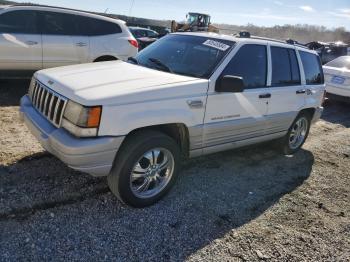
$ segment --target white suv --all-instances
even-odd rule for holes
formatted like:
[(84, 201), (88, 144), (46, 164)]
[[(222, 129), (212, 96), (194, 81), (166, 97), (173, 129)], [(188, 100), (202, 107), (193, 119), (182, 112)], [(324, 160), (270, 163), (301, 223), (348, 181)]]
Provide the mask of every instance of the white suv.
[(311, 123), (319, 119), (323, 109), (322, 104), (325, 89), (321, 64), (317, 53), (300, 46), (264, 39), (227, 36), (208, 33), (178, 33), (166, 36), (142, 51), (127, 63), (122, 61), (72, 66), (40, 71), (35, 74), (29, 89), (29, 94), (22, 97), (20, 109), (25, 123), (45, 148), (73, 168), (97, 176), (108, 176), (108, 183), (113, 193), (126, 203), (138, 207), (150, 205), (161, 198), (173, 185), (181, 163), (181, 157), (193, 157), (271, 140), (278, 139), (284, 154), (292, 154), (300, 148), (307, 137)]
[(119, 59), (124, 60), (137, 54), (138, 46), (137, 42), (128, 29), (123, 21), (102, 16), (73, 10), (52, 7), (38, 6), (15, 5), (4, 7), (0, 10), (0, 77), (7, 78), (16, 77), (25, 77), (32, 76), (34, 72), (40, 69), (75, 64)]

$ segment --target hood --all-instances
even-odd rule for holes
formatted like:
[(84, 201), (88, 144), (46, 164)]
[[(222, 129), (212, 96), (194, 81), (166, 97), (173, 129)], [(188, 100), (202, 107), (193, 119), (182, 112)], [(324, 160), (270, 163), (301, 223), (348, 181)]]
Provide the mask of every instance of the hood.
[[(180, 88), (192, 83), (203, 84), (203, 90), (198, 89), (196, 92), (201, 93), (205, 92), (208, 85), (208, 80), (178, 75), (160, 71), (120, 61), (107, 62), (68, 66), (43, 70), (36, 73), (35, 76), (40, 82), (56, 92), (72, 100), (85, 105), (90, 105), (125, 103), (135, 102), (138, 100), (142, 101), (149, 96), (153, 99), (168, 97), (174, 95), (188, 95), (193, 92), (190, 88)], [(169, 88), (179, 88), (180, 90), (169, 92)]]

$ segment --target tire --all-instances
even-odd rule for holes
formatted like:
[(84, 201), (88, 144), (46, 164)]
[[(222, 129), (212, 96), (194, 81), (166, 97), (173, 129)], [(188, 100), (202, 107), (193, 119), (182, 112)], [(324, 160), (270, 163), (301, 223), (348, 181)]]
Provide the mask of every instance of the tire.
[[(149, 206), (154, 204), (167, 194), (174, 184), (178, 175), (181, 154), (178, 144), (170, 137), (162, 133), (154, 131), (141, 131), (127, 138), (117, 155), (111, 172), (107, 178), (108, 184), (112, 193), (118, 197), (123, 203), (139, 208)], [(167, 163), (166, 169), (161, 169), (164, 164)]]
[[(285, 137), (281, 139), (280, 144), (283, 154), (287, 155), (291, 155), (297, 152), (302, 147), (306, 140), (308, 136), (311, 124), (311, 115), (305, 112), (301, 112), (296, 118), (293, 122), (287, 133)], [(299, 134), (297, 132), (293, 137), (293, 132), (298, 131), (297, 126), (300, 126), (301, 122), (306, 127), (302, 128), (301, 135), (299, 138), (295, 137)], [(295, 141), (295, 143), (292, 142)]]

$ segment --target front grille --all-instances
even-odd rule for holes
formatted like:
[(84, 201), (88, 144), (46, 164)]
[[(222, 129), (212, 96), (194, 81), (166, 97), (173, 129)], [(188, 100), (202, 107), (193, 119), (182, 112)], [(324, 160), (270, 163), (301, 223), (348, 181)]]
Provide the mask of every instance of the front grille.
[(57, 127), (60, 127), (65, 107), (67, 102), (66, 98), (58, 94), (41, 83), (36, 80), (32, 80), (34, 81), (31, 85), (29, 92), (29, 95), (33, 105), (40, 113), (48, 119), (51, 123)]

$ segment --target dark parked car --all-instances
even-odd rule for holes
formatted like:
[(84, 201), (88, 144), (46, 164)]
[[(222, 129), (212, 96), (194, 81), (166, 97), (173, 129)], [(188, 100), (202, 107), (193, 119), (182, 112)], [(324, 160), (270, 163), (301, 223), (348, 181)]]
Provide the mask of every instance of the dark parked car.
[(342, 42), (329, 43), (319, 42), (311, 42), (306, 44), (307, 47), (318, 52), (319, 55), (323, 64), (325, 64), (337, 58), (338, 57), (343, 56), (350, 55), (350, 45), (346, 44)]
[(160, 36), (157, 32), (149, 29), (138, 27), (129, 27), (129, 29), (130, 31), (137, 40), (139, 44), (139, 50), (141, 50), (156, 41), (160, 38)]

